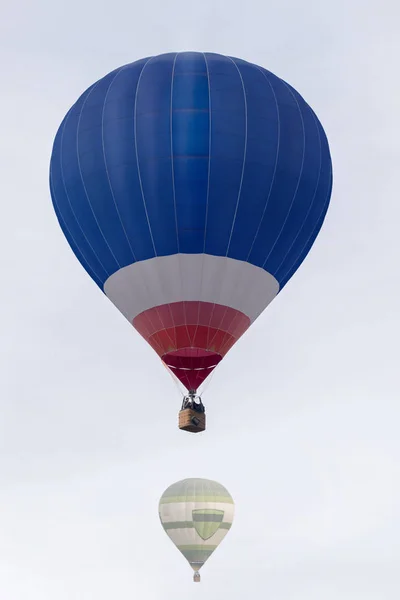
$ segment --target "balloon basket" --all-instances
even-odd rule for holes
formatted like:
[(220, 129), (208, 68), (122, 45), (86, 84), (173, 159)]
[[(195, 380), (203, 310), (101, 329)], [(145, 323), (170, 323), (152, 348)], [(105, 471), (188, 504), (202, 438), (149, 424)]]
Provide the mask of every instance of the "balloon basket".
[(196, 582), (200, 582), (201, 578), (200, 579), (200, 574), (199, 572), (195, 572), (193, 576), (193, 581)]
[(193, 433), (203, 432), (206, 428), (206, 417), (204, 411), (202, 413), (190, 408), (186, 408), (179, 412), (179, 429)]

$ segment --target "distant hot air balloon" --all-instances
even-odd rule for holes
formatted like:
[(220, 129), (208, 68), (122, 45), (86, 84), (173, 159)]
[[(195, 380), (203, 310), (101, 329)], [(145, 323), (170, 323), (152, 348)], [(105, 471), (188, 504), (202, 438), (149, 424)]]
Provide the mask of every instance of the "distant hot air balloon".
[[(282, 289), (306, 257), (322, 225), (331, 197), (332, 167), (327, 139), (317, 116), (293, 88), (267, 70), (242, 60), (210, 53), (184, 52), (146, 58), (117, 69), (88, 88), (67, 113), (56, 135), (51, 159), (50, 184), (54, 208), (62, 229), (74, 253), (94, 281), (152, 347), (189, 392), (190, 402), (196, 395), (197, 389), (251, 324)], [(242, 357), (246, 369), (252, 359), (250, 355)]]
[(234, 515), (234, 502), (228, 491), (219, 483), (210, 480), (193, 478), (183, 480), (173, 484), (162, 495), (159, 505), (159, 514), (162, 525), (167, 534), (189, 563), (194, 571), (194, 582), (200, 581), (199, 571), (204, 564), (224, 538), (232, 524)]

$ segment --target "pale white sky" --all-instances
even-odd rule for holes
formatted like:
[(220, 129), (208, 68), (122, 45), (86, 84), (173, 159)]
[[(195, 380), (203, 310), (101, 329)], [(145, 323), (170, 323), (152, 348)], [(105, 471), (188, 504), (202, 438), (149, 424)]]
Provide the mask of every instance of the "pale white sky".
[[(0, 255), (2, 279), (0, 338), (0, 600), (172, 600), (264, 597), (274, 600), (398, 600), (400, 593), (400, 459), (399, 344), (400, 322), (398, 165), (400, 161), (399, 8), (397, 0), (279, 1), (147, 2), (88, 0), (23, 0), (4, 4), (0, 26), (1, 82), (1, 188)], [(289, 284), (221, 364), (205, 396), (209, 425), (205, 436), (183, 434), (176, 427), (180, 398), (159, 359), (86, 275), (63, 238), (51, 205), (48, 186), (48, 166), (53, 138), (65, 111), (93, 81), (120, 65), (142, 57), (172, 50), (200, 50), (221, 52), (256, 62), (292, 83), (316, 111), (329, 137), (334, 167), (334, 191), (326, 222), (307, 260)], [(218, 480), (229, 489), (237, 504), (236, 521), (225, 541), (202, 570), (202, 585), (192, 584), (190, 569), (162, 530), (157, 515), (158, 496), (176, 479), (199, 476)], [(251, 369), (239, 368), (252, 354)]]

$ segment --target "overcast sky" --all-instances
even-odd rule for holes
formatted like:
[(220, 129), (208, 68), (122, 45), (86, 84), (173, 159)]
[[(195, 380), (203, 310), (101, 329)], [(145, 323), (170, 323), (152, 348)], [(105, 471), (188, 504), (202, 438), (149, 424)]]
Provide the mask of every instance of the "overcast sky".
[[(399, 5), (397, 0), (278, 1), (224, 0), (135, 2), (124, 0), (9, 0), (3, 3), (0, 23), (1, 73), (1, 243), (0, 546), (0, 600), (173, 600), (263, 597), (275, 600), (398, 600), (400, 593), (400, 451), (399, 352), (400, 320), (398, 171), (400, 162)], [(180, 396), (158, 358), (84, 272), (63, 237), (51, 205), (48, 184), (48, 167), (53, 137), (67, 109), (92, 82), (118, 66), (149, 55), (176, 50), (202, 50), (230, 54), (262, 65), (293, 85), (316, 111), (329, 137), (334, 167), (334, 189), (326, 221), (310, 254), (295, 276), (219, 366), (203, 399), (208, 410), (208, 432), (198, 437), (177, 430)], [(227, 487), (237, 504), (233, 529), (202, 571), (202, 585), (193, 585), (190, 567), (164, 534), (158, 519), (158, 499), (168, 485), (184, 477), (214, 478)], [(251, 366), (243, 368), (250, 355)]]

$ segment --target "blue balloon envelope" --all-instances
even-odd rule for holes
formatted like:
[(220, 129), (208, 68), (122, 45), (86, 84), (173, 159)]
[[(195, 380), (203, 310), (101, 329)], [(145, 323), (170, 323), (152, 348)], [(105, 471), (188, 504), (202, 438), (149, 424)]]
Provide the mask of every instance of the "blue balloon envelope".
[(95, 282), (156, 351), (168, 367), (189, 390), (196, 390), (237, 340), (279, 292), (302, 263), (319, 233), (330, 201), (332, 185), (332, 166), (326, 134), (313, 111), (291, 86), (264, 68), (235, 58), (210, 53), (186, 52), (166, 54), (140, 60), (115, 70), (91, 86), (68, 111), (56, 135), (51, 161), (50, 182), (53, 204), (62, 229), (75, 255)]

